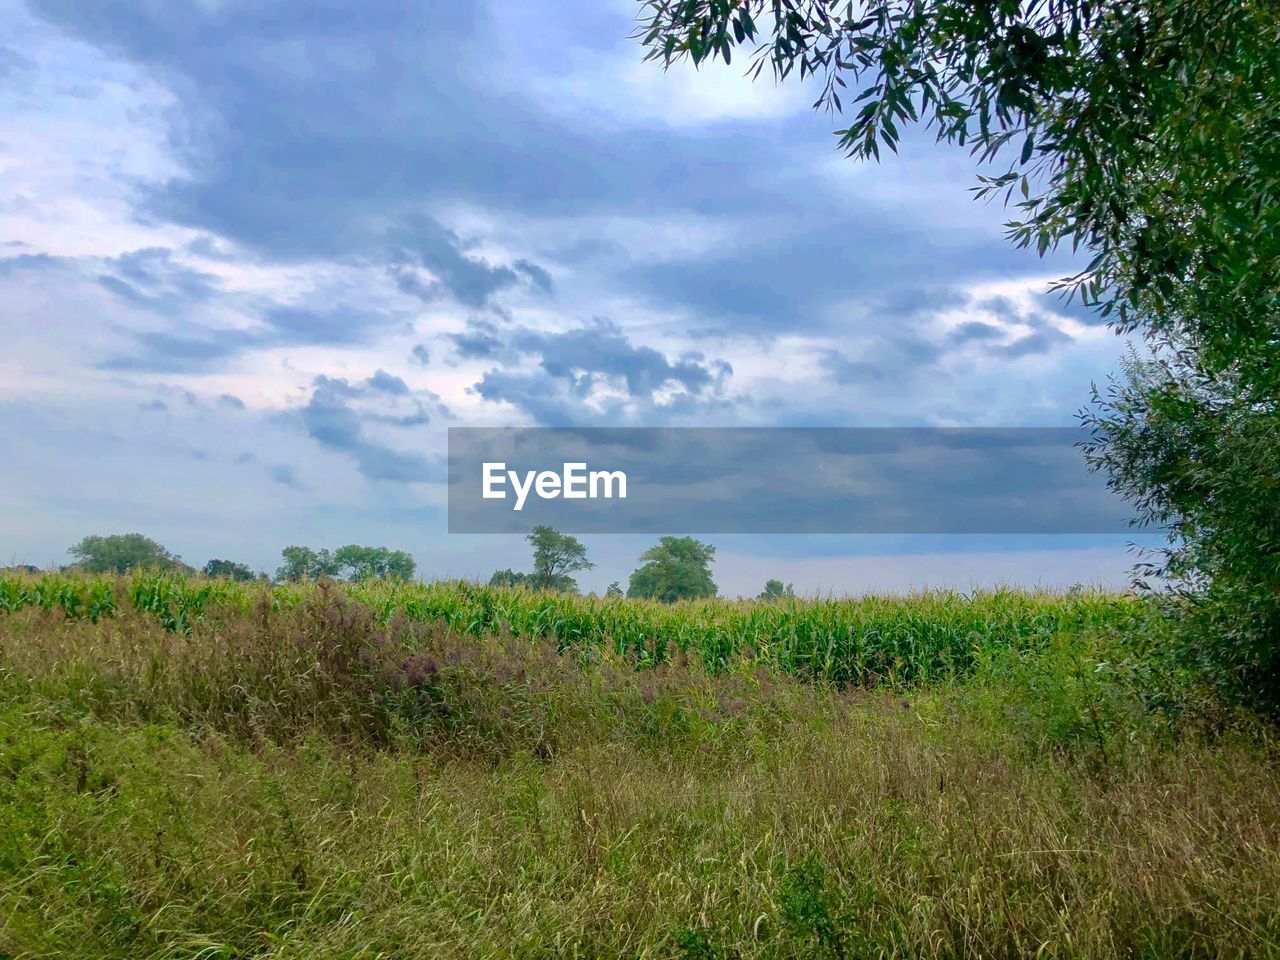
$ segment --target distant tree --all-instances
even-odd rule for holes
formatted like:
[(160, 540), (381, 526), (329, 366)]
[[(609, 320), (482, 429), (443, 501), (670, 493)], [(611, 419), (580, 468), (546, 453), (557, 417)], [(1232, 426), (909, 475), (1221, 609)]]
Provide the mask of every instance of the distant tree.
[(594, 568), (595, 564), (587, 559), (586, 547), (575, 537), (561, 533), (548, 526), (538, 525), (526, 538), (534, 550), (534, 571), (530, 577), (531, 585), (537, 588), (573, 592), (577, 591), (576, 581), (569, 575), (575, 572)]
[(222, 559), (211, 559), (204, 566), (201, 571), (204, 576), (214, 578), (223, 578), (241, 582), (254, 580), (256, 576), (253, 570), (244, 564)]
[(391, 551), (385, 547), (372, 547), (350, 544), (336, 549), (332, 558), (336, 571), (345, 573), (348, 579), (355, 581), (370, 579), (389, 579), (406, 580), (412, 578), (417, 565), (412, 557), (404, 551)]
[(489, 581), (489, 586), (512, 588), (528, 584), (530, 579), (528, 574), (514, 571), (508, 567), (494, 572)]
[(764, 601), (772, 601), (795, 598), (795, 593), (792, 584), (788, 583), (784, 585), (782, 581), (775, 579), (769, 579), (766, 583), (763, 591), (756, 599)]
[(276, 576), (281, 581), (315, 580), (321, 577), (343, 577), (352, 581), (375, 579), (407, 580), (412, 578), (416, 569), (416, 561), (405, 551), (392, 551), (385, 547), (372, 547), (348, 544), (331, 553), (326, 548), (316, 551), (304, 546), (290, 546), (281, 551), (285, 562), (278, 570)]
[(132, 533), (123, 535), (89, 536), (67, 550), (80, 568), (91, 573), (122, 573), (137, 569), (162, 570), (187, 570), (179, 557), (173, 554), (157, 542), (141, 534)]
[(326, 549), (316, 551), (304, 546), (290, 546), (281, 551), (285, 562), (277, 571), (276, 580), (293, 582), (318, 579), (322, 577), (337, 577), (341, 568), (335, 557)]
[(41, 572), (39, 567), (31, 564), (20, 563), (0, 568), (0, 575), (33, 575)]
[(283, 565), (277, 569), (276, 578), (281, 581), (290, 582), (295, 582), (309, 579), (317, 554), (308, 547), (293, 545), (282, 549)]
[(614, 581), (609, 584), (605, 594), (606, 597), (613, 598), (620, 598), (624, 596), (624, 593), (618, 581)]
[(690, 537), (664, 536), (640, 557), (642, 564), (630, 577), (627, 596), (633, 598), (652, 598), (664, 602), (714, 596), (718, 593), (708, 566), (714, 561), (715, 547)]
[(404, 551), (392, 551), (388, 554), (386, 566), (386, 577), (395, 580), (411, 580), (416, 572), (416, 562), (411, 555)]

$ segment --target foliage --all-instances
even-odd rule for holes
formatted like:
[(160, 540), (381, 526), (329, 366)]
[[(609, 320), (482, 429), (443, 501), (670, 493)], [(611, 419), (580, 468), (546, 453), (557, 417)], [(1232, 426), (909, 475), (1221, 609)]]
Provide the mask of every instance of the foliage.
[(412, 578), (417, 565), (410, 555), (403, 551), (392, 551), (385, 547), (368, 547), (351, 544), (339, 548), (331, 554), (326, 548), (316, 551), (304, 546), (288, 546), (281, 552), (285, 563), (277, 571), (276, 580), (289, 582), (344, 576), (351, 580), (382, 579), (406, 580)]
[(245, 564), (223, 559), (210, 559), (201, 570), (203, 576), (211, 578), (224, 578), (242, 582), (249, 581), (256, 579), (256, 575), (252, 569)]
[(517, 572), (509, 568), (505, 568), (494, 572), (488, 582), (488, 586), (495, 587), (513, 588), (528, 585), (531, 579), (530, 575), (522, 572)]
[(630, 576), (627, 597), (656, 599), (668, 603), (685, 599), (695, 599), (715, 596), (717, 591), (708, 566), (714, 560), (715, 547), (690, 537), (663, 536), (656, 545), (641, 555), (641, 566)]
[(640, 36), (653, 60), (729, 58), (736, 44), (759, 44), (753, 70), (822, 78), (819, 106), (856, 111), (839, 140), (851, 157), (878, 157), (881, 143), (896, 151), (904, 124), (922, 120), (943, 141), (969, 147), (984, 169), (977, 194), (1015, 200), (1019, 218), (1009, 224), (1011, 239), (1042, 254), (1065, 242), (1092, 255), (1084, 271), (1062, 283), (1125, 333), (1141, 333), (1148, 359), (1136, 362), (1083, 414), (1094, 433), (1086, 455), (1137, 508), (1140, 522), (1168, 527), (1171, 549), (1141, 572), (1171, 579), (1177, 587), (1187, 653), (1217, 676), (1280, 709), (1280, 539), (1277, 535), (1280, 428), (1280, 110), (1280, 6), (1270, 0), (1044, 0), (972, 3), (967, 0), (872, 0), (857, 7), (832, 0), (650, 0)]
[(403, 551), (392, 551), (385, 547), (372, 547), (350, 544), (337, 549), (332, 558), (340, 571), (345, 571), (350, 580), (381, 579), (407, 580), (412, 578), (417, 565), (410, 555)]
[(87, 536), (68, 550), (80, 568), (89, 573), (124, 573), (138, 569), (169, 570), (182, 568), (181, 558), (173, 554), (157, 542), (139, 533), (121, 535), (99, 536)]
[(535, 588), (571, 592), (577, 592), (577, 582), (569, 575), (575, 572), (594, 568), (595, 564), (587, 559), (586, 547), (575, 537), (561, 533), (548, 526), (538, 525), (526, 538), (534, 550), (533, 563), (534, 569), (528, 578), (529, 585)]
[[(25, 604), (0, 618), (0, 953), (17, 957), (171, 958), (180, 956), (269, 958), (590, 956), (777, 957), (1259, 957), (1279, 940), (1279, 751), (1269, 732), (1164, 736), (1111, 671), (1096, 668), (1151, 653), (1093, 620), (1139, 605), (1124, 598), (1004, 595), (757, 604), (714, 601), (669, 605), (448, 585), (383, 582), (281, 586), (139, 578), (14, 578), (52, 605)], [(412, 598), (452, 598), (471, 621), (508, 599), (536, 608), (668, 617), (697, 616), (713, 632), (757, 612), (782, 633), (823, 610), (862, 624), (869, 644), (911, 609), (922, 619), (959, 615), (985, 653), (963, 685), (947, 681), (911, 691), (839, 691), (772, 671), (745, 648), (712, 672), (690, 657), (636, 671), (638, 657), (528, 643), (497, 625), (470, 631), (408, 613)], [(157, 602), (168, 588), (212, 591), (189, 633), (173, 633), (129, 601)], [(66, 587), (111, 587), (123, 604), (110, 621), (63, 615)], [(995, 631), (1040, 616), (1058, 624), (1046, 644), (1013, 650)]]
[(284, 563), (277, 571), (275, 579), (287, 582), (296, 582), (336, 576), (339, 568), (336, 562), (327, 549), (323, 549), (318, 552), (304, 546), (291, 545), (281, 550)]
[[(719, 670), (744, 654), (785, 673), (845, 685), (908, 687), (968, 674), (986, 651), (1000, 649), (1035, 650), (1060, 633), (1140, 629), (1153, 618), (1148, 604), (1133, 598), (1088, 591), (1065, 594), (1003, 591), (967, 595), (940, 591), (912, 596), (825, 600), (797, 600), (783, 604), (708, 599), (676, 603), (587, 597), (563, 593), (487, 587), (461, 582), (417, 583), (373, 580), (346, 586), (349, 595), (374, 609), (383, 624), (401, 615), (413, 622), (441, 622), (460, 634), (481, 635), (496, 631), (589, 656), (609, 653), (649, 667), (686, 653)], [(168, 628), (182, 633), (209, 619), (242, 614), (261, 605), (273, 610), (291, 608), (309, 597), (320, 585), (252, 584), (146, 575), (125, 579), (46, 577), (0, 578), (0, 613), (34, 607), (69, 618), (129, 617), (134, 611), (155, 617)]]
[(608, 598), (622, 598), (624, 593), (618, 581), (611, 581), (606, 590), (605, 595)]
[(766, 583), (764, 589), (757, 599), (764, 601), (775, 601), (787, 599), (794, 599), (796, 595), (792, 583), (785, 584), (777, 579), (769, 579)]

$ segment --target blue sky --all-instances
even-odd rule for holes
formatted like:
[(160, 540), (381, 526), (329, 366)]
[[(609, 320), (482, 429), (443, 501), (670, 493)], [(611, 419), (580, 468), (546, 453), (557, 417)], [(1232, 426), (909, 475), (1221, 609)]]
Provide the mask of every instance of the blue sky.
[[(1065, 425), (1126, 346), (1092, 317), (1046, 294), (1072, 264), (1012, 249), (1002, 238), (1003, 208), (972, 202), (970, 158), (909, 134), (901, 156), (876, 165), (847, 162), (835, 149), (836, 119), (811, 111), (812, 89), (744, 80), (739, 67), (661, 72), (628, 37), (637, 5), (629, 1), (496, 3), (314, 2), (0, 2), (0, 308), (7, 346), (0, 359), (0, 562), (64, 563), (66, 547), (88, 533), (144, 531), (196, 564), (217, 555), (273, 570), (285, 544), (381, 543), (413, 552), (424, 574), (476, 576), (527, 561), (518, 539), (447, 536), (441, 458), (448, 425)], [(811, 591), (1008, 582), (1124, 581), (1125, 538), (741, 537), (718, 537), (717, 577), (726, 593), (751, 593), (769, 575)], [(645, 538), (585, 537), (601, 567), (581, 579), (588, 590), (628, 576)]]

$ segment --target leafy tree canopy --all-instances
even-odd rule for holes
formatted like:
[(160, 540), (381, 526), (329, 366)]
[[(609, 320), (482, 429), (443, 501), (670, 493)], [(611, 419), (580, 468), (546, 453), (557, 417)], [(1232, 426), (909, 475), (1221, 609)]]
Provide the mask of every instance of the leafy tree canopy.
[(779, 579), (769, 579), (766, 583), (764, 589), (757, 599), (764, 601), (772, 601), (795, 598), (794, 587), (789, 583), (785, 584)]
[(489, 581), (489, 586), (513, 588), (528, 584), (531, 575), (521, 572), (517, 572), (509, 568), (505, 568), (494, 572)]
[(641, 565), (630, 577), (627, 596), (633, 598), (651, 598), (665, 602), (715, 596), (717, 591), (709, 568), (714, 559), (715, 547), (690, 537), (664, 536), (640, 557)]
[(157, 542), (139, 533), (120, 535), (98, 536), (88, 536), (67, 550), (79, 566), (87, 572), (96, 573), (122, 573), (137, 569), (160, 570), (181, 570), (186, 568), (179, 557), (173, 554)]
[(204, 566), (201, 571), (204, 576), (215, 578), (224, 578), (242, 582), (256, 579), (256, 575), (252, 569), (244, 564), (222, 559), (211, 559)]
[(536, 588), (573, 592), (577, 592), (577, 583), (570, 575), (575, 572), (594, 568), (595, 564), (587, 559), (587, 548), (575, 537), (561, 533), (548, 526), (538, 525), (526, 538), (534, 550), (533, 563), (535, 568), (529, 578), (530, 585)]
[(392, 551), (385, 547), (367, 547), (351, 544), (339, 548), (331, 554), (326, 548), (316, 551), (304, 546), (288, 546), (281, 552), (285, 563), (277, 570), (276, 578), (282, 581), (296, 581), (343, 576), (354, 581), (369, 579), (411, 579), (416, 569), (416, 563), (410, 555), (403, 551)]

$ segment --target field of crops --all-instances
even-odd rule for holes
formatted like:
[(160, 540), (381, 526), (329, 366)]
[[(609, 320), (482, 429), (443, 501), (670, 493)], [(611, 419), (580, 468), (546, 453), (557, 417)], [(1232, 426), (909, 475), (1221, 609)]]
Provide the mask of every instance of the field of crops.
[(0, 577), (0, 957), (233, 960), (567, 957), (719, 958), (1214, 957), (1280, 956), (1280, 748), (1269, 728), (1233, 727), (1161, 656), (1159, 623), (1144, 600), (1097, 593), (930, 593), (904, 597), (662, 604), (442, 583), (239, 583), (149, 575), (118, 577)]
[[(661, 663), (678, 651), (698, 655), (711, 667), (744, 653), (789, 673), (855, 684), (889, 683), (906, 685), (964, 675), (985, 652), (1009, 648), (1030, 650), (1060, 635), (1127, 629), (1145, 610), (1137, 599), (1100, 592), (933, 592), (907, 596), (768, 602), (711, 600), (674, 604), (487, 587), (460, 581), (417, 583), (373, 581), (345, 586), (348, 596), (373, 608), (384, 623), (397, 616), (419, 622), (439, 621), (455, 632), (479, 636), (494, 633), (553, 643), (561, 650), (607, 649), (643, 664)], [(51, 576), (0, 578), (0, 612), (31, 606), (60, 610), (69, 618), (99, 619), (127, 609), (148, 613), (170, 630), (185, 632), (194, 622), (243, 614), (261, 603), (279, 609), (296, 605), (317, 587), (313, 584), (249, 584), (158, 575), (106, 578)]]

